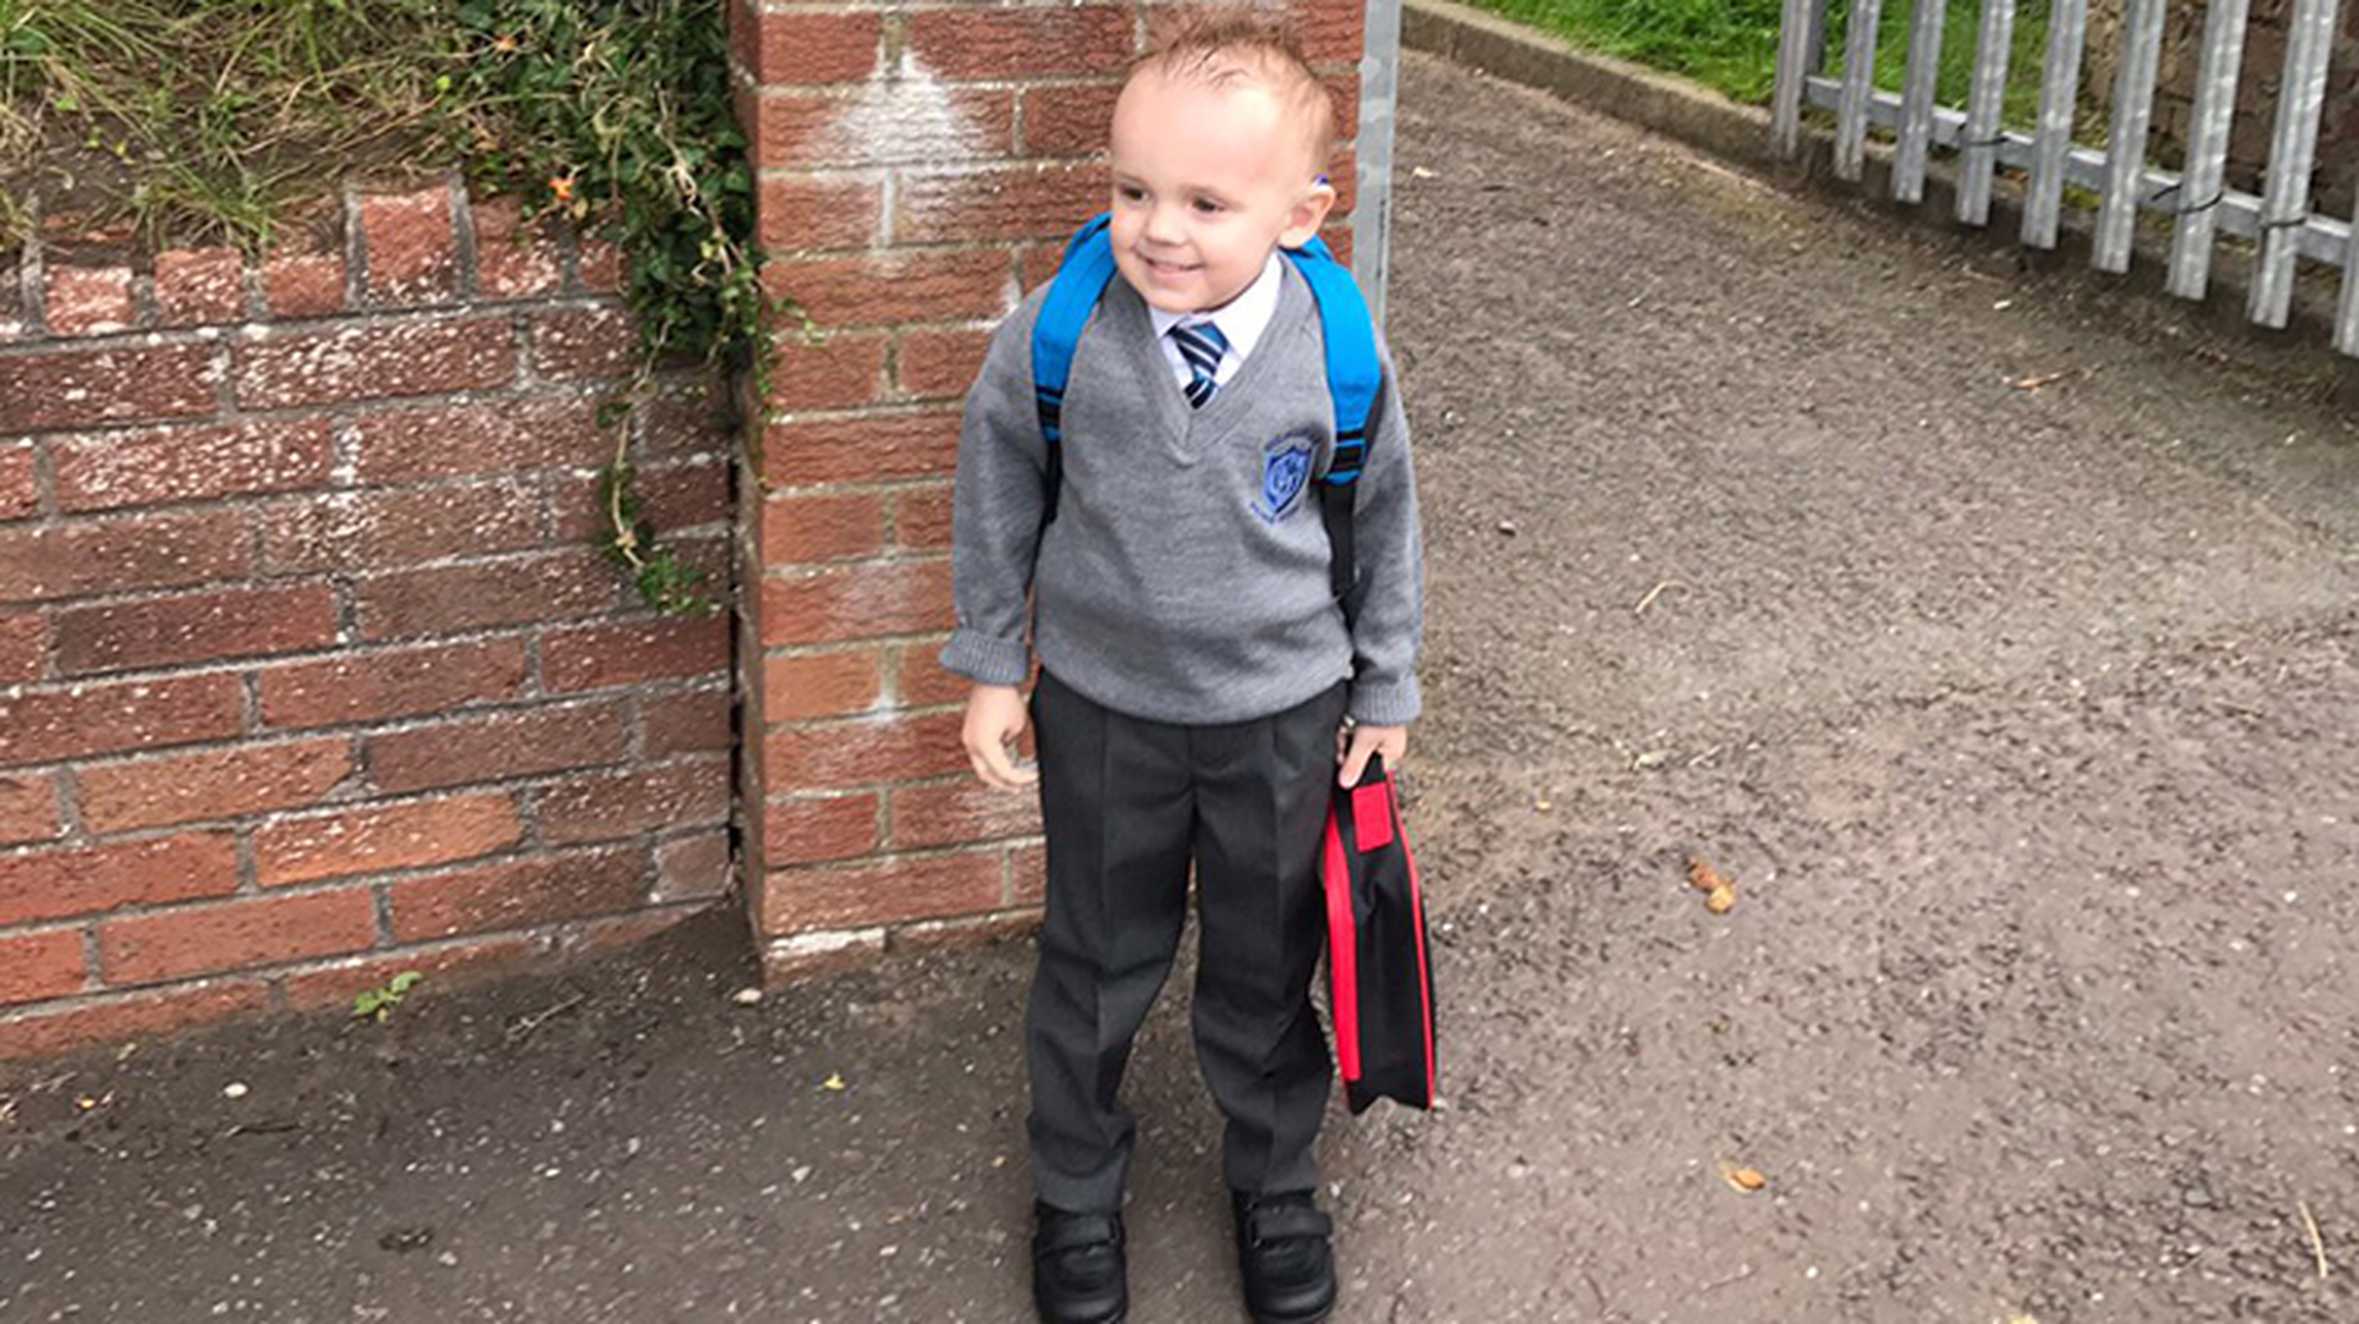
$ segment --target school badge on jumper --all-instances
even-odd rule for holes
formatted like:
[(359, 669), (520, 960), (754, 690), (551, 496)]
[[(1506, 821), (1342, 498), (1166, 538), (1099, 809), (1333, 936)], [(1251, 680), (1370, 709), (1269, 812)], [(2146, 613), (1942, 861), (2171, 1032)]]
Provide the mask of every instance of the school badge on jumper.
[(1313, 450), (1310, 440), (1300, 437), (1287, 437), (1271, 443), (1265, 450), (1260, 490), (1253, 504), (1256, 512), (1267, 522), (1277, 523), (1293, 512), (1308, 484), (1311, 474)]

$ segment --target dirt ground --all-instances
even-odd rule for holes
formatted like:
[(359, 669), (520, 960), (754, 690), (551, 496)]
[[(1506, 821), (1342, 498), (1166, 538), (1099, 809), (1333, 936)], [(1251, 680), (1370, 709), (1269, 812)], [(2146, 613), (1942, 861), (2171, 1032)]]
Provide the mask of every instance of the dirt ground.
[[(2017, 267), (2002, 245), (1898, 230), (1858, 205), (1788, 194), (1610, 122), (1415, 56), (1405, 70), (1393, 325), (1417, 436), (1431, 560), (1427, 701), (1407, 779), (1436, 914), (1447, 1111), (1335, 1120), (1325, 1150), (1347, 1284), (1339, 1321), (2306, 1323), (2359, 1315), (2359, 437), (2323, 402), (2324, 358), (2201, 330), (2174, 308)], [(1026, 946), (918, 958), (733, 1005), (753, 974), (737, 924), (717, 913), (636, 952), (562, 976), (417, 997), (386, 1027), (289, 1022), (0, 1072), (0, 1321), (1021, 1321), (1027, 1316), (1019, 1030)], [(1136, 1322), (1237, 1319), (1216, 1140), (1174, 995), (1153, 1021), (1129, 1087), (1146, 1123), (1131, 1212)], [(1682, 876), (1691, 852), (1738, 878), (1740, 904), (1716, 918)], [(1722, 1165), (1759, 1169), (1765, 1190), (1734, 1190)]]

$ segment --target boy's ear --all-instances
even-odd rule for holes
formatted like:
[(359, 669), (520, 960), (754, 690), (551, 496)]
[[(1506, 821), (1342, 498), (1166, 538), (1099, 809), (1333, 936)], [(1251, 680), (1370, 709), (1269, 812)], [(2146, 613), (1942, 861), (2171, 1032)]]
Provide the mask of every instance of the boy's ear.
[(1337, 200), (1336, 190), (1322, 173), (1313, 187), (1300, 197), (1289, 214), (1286, 229), (1282, 231), (1279, 241), (1282, 247), (1299, 248), (1316, 236)]

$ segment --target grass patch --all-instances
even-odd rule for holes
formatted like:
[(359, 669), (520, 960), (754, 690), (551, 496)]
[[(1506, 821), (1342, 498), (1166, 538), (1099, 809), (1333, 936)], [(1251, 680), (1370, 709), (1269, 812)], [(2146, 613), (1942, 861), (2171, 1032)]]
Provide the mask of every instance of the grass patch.
[(55, 222), (59, 242), (152, 249), (224, 241), (258, 253), (293, 221), (340, 229), (340, 187), (348, 177), (397, 184), (459, 165), (476, 195), (514, 195), (531, 221), (554, 214), (620, 246), (629, 259), (623, 292), (638, 322), (641, 356), (633, 381), (600, 410), (618, 448), (599, 488), (606, 550), (659, 610), (700, 613), (718, 606), (639, 514), (622, 422), (651, 396), (658, 362), (693, 357), (742, 369), (764, 399), (776, 350), (770, 320), (784, 312), (761, 289), (745, 138), (733, 122), (723, 7), (710, 0), (0, 0), (0, 250)]
[[(1575, 45), (1689, 78), (1742, 103), (1767, 104), (1773, 92), (1782, 5), (1779, 0), (1470, 0), (1476, 6), (1558, 35)], [(2017, 8), (2003, 121), (2010, 127), (2029, 128), (2035, 121), (2050, 9), (2045, 0), (2026, 0)], [(1945, 105), (1962, 106), (1969, 92), (1982, 8), (1979, 0), (1952, 0), (1946, 15), (1936, 99)], [(1889, 0), (1878, 19), (1877, 80), (1879, 87), (1897, 90), (1904, 81), (1912, 6)], [(1840, 68), (1850, 6), (1838, 0), (1830, 8), (1827, 73)]]
[(22, 239), (34, 195), (48, 214), (70, 214), (87, 228), (106, 229), (127, 221), (147, 244), (223, 241), (254, 249), (303, 204), (328, 196), (346, 170), (391, 167), (429, 152), (442, 99), (436, 83), (462, 67), (463, 54), (445, 0), (0, 0), (0, 196), (0, 247)]

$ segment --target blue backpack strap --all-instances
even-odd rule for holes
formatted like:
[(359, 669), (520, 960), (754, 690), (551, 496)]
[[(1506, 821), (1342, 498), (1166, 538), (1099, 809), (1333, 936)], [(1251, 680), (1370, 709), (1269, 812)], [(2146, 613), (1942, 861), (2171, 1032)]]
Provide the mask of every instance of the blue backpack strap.
[(1101, 214), (1082, 227), (1068, 243), (1062, 263), (1041, 306), (1032, 333), (1032, 362), (1038, 415), (1047, 451), (1046, 499), (1042, 524), (1054, 519), (1061, 490), (1061, 409), (1078, 340), (1116, 270), (1108, 230), (1111, 214)]
[(1283, 250), (1310, 287), (1322, 322), (1328, 383), (1337, 425), (1333, 455), (1321, 486), (1322, 517), (1331, 543), (1331, 589), (1344, 613), (1347, 629), (1354, 623), (1356, 570), (1353, 535), (1356, 482), (1366, 465), (1374, 407), (1383, 378), (1372, 316), (1352, 273), (1336, 260), (1324, 242), (1315, 236), (1301, 248)]

